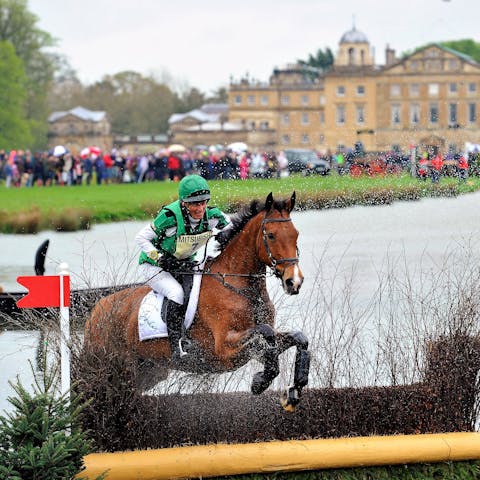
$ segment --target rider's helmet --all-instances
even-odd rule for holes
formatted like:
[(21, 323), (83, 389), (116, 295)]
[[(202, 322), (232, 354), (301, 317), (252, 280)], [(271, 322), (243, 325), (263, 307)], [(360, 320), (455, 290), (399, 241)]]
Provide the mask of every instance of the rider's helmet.
[(210, 190), (207, 181), (202, 177), (198, 175), (188, 175), (181, 180), (179, 184), (179, 199), (184, 202), (197, 202), (211, 199), (210, 198)]

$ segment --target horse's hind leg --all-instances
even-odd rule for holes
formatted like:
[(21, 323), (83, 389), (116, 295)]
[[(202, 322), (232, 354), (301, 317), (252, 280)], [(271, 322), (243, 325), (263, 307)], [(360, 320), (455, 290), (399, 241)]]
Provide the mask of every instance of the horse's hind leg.
[(290, 386), (282, 396), (281, 401), (283, 408), (287, 411), (294, 411), (296, 406), (299, 402), (302, 390), (308, 383), (308, 378), (310, 366), (310, 353), (308, 350), (308, 339), (301, 331), (295, 332), (277, 332), (277, 341), (279, 353), (284, 351), (293, 346), (296, 346), (296, 351), (294, 375), (294, 379), (293, 386)]
[[(264, 370), (255, 374), (252, 381), (251, 390), (253, 394), (259, 394), (266, 390), (279, 373), (279, 363), (278, 356), (279, 354), (276, 342), (275, 333), (272, 327), (266, 324), (259, 324), (253, 329), (251, 339), (253, 341), (250, 346), (250, 350), (253, 354), (255, 349), (259, 348), (263, 350), (262, 356), (264, 365)], [(259, 347), (259, 343), (264, 344)]]

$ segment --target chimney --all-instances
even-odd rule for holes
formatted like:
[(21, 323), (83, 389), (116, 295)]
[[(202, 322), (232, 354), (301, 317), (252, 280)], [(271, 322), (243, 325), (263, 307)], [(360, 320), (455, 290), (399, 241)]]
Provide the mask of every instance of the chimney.
[(396, 62), (395, 51), (394, 49), (390, 48), (388, 44), (387, 44), (385, 52), (386, 60), (386, 65), (388, 66), (393, 64)]

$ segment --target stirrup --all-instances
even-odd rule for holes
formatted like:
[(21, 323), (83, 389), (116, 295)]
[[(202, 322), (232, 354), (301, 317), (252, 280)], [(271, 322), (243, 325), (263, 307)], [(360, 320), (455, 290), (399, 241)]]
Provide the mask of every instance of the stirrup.
[(178, 354), (179, 358), (182, 358), (188, 355), (190, 349), (192, 345), (192, 342), (187, 338), (181, 337), (178, 342)]

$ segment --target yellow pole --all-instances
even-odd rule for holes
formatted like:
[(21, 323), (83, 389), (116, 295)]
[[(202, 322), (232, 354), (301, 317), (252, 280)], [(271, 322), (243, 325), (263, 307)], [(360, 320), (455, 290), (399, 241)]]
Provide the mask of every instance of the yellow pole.
[(261, 472), (293, 471), (416, 463), (424, 463), (480, 459), (480, 433), (470, 432), (455, 432), (457, 433), (380, 436), (293, 441), (277, 441), (247, 444), (218, 444), (203, 446), (195, 446), (139, 451), (89, 454), (84, 458), (86, 469), (79, 475), (92, 480), (98, 475), (108, 470), (107, 480), (155, 480), (233, 475)]

